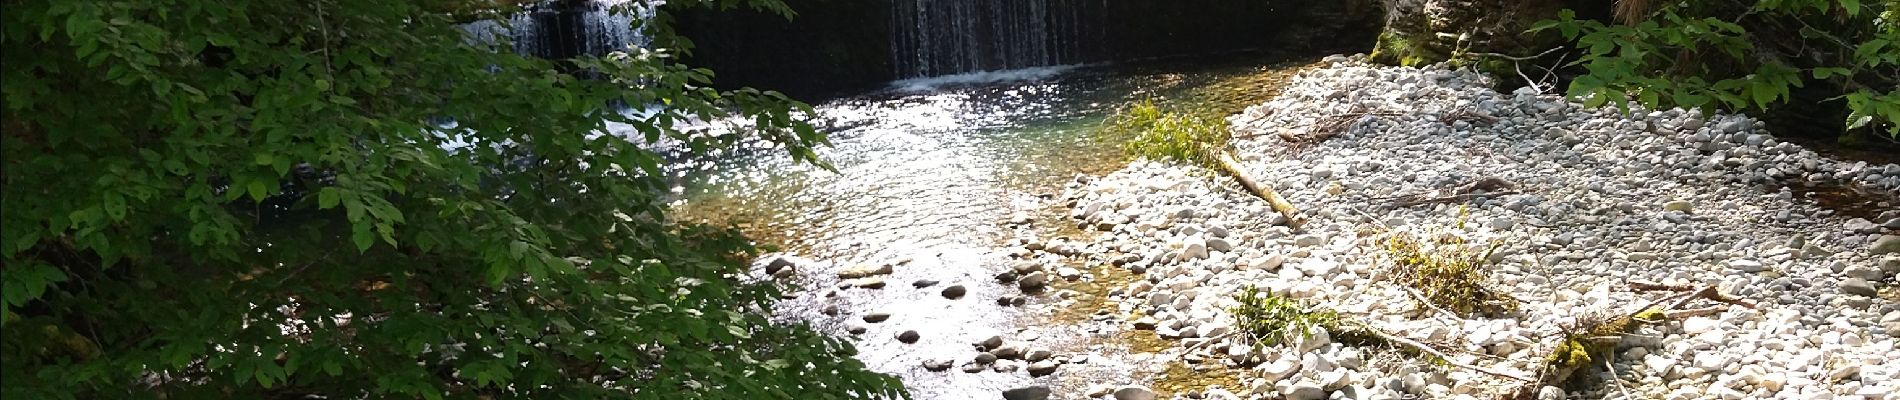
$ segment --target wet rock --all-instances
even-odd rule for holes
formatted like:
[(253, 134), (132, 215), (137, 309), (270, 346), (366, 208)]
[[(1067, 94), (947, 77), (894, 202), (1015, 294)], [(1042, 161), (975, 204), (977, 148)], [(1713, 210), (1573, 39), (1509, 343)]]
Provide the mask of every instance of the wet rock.
[(1840, 282), (1840, 288), (1843, 293), (1872, 297), (1878, 295), (1878, 292), (1872, 283), (1862, 278), (1854, 277), (1845, 279)]
[(859, 278), (845, 281), (845, 284), (854, 287), (868, 289), (883, 289), (887, 284), (885, 280), (880, 278)]
[(1024, 356), (1025, 360), (1033, 362), (1042, 361), (1048, 359), (1052, 356), (1052, 352), (1046, 349), (1030, 349)]
[(1005, 359), (1020, 359), (1025, 353), (1021, 345), (1012, 343), (1007, 343), (992, 350), (989, 352), (1000, 358)]
[(1113, 395), (1115, 400), (1155, 400), (1157, 397), (1156, 393), (1147, 387), (1131, 385), (1121, 387), (1114, 390)]
[(872, 313), (862, 316), (862, 320), (868, 323), (880, 323), (886, 321), (892, 316), (890, 313), (876, 312), (877, 313)]
[(783, 269), (796, 267), (797, 263), (789, 257), (783, 256), (777, 256), (768, 261), (764, 269), (767, 274), (776, 274)]
[(995, 279), (1001, 282), (1013, 282), (1017, 280), (1019, 276), (1016, 272), (1012, 271), (1005, 271), (995, 275)]
[(1048, 276), (1044, 272), (1038, 271), (1029, 274), (1021, 278), (1017, 283), (1018, 288), (1025, 291), (1033, 291), (1043, 289), (1048, 283)]
[(916, 288), (924, 288), (936, 285), (941, 282), (936, 280), (924, 279), (913, 281), (912, 285)]
[(914, 330), (906, 330), (896, 335), (897, 340), (902, 343), (909, 344), (917, 342), (920, 338), (920, 334)]
[(940, 292), (942, 296), (949, 299), (958, 299), (966, 295), (967, 291), (966, 287), (962, 285), (954, 285), (947, 287)]
[(1021, 368), (1023, 366), (1018, 362), (1007, 360), (1001, 360), (993, 364), (989, 367), (993, 371), (1001, 373), (1006, 373), (1013, 372)]
[(987, 368), (983, 365), (975, 364), (966, 364), (960, 369), (966, 373), (976, 373), (984, 371)]
[(1144, 316), (1133, 322), (1134, 328), (1138, 330), (1155, 330), (1158, 324), (1158, 320), (1151, 316)]
[(1025, 275), (1045, 269), (1042, 264), (1034, 261), (1022, 261), (1012, 264), (1011, 270), (1019, 275)]
[(1073, 281), (1081, 278), (1083, 272), (1071, 267), (1064, 267), (1056, 269), (1057, 276), (1065, 280)]
[(1288, 386), (1282, 390), (1282, 396), (1288, 400), (1322, 400), (1326, 398), (1325, 392), (1322, 386), (1316, 382), (1308, 381), (1301, 381)]
[(877, 266), (862, 265), (838, 272), (837, 276), (841, 279), (855, 279), (868, 277), (878, 275), (885, 275), (893, 272), (893, 266), (886, 264)]
[(995, 354), (988, 352), (979, 352), (974, 358), (974, 362), (981, 364), (988, 364), (996, 362), (999, 358)]
[(867, 327), (860, 325), (851, 325), (846, 328), (846, 331), (851, 334), (861, 334), (865, 333), (868, 329)]
[(1875, 255), (1896, 253), (1900, 253), (1900, 235), (1883, 235), (1874, 242), (1869, 251)]
[(1032, 377), (1036, 377), (1048, 375), (1056, 372), (1060, 364), (1052, 360), (1043, 360), (1045, 361), (1033, 362), (1027, 368), (1027, 370)]
[(999, 348), (1005, 343), (1005, 339), (999, 335), (995, 335), (975, 344), (981, 349), (987, 350)]
[(922, 362), (922, 366), (928, 371), (935, 372), (939, 372), (947, 370), (952, 366), (952, 362), (950, 360), (938, 359), (930, 359)]

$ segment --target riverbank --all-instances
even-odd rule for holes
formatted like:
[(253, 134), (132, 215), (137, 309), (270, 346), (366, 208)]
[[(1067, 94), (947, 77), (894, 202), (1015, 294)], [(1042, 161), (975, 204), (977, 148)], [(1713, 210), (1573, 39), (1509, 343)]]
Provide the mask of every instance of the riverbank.
[[(1592, 364), (1574, 386), (1528, 388), (1535, 395), (1602, 397), (1613, 390), (1637, 398), (1889, 398), (1900, 370), (1880, 363), (1900, 357), (1894, 348), (1900, 324), (1894, 280), (1900, 261), (1894, 229), (1900, 228), (1900, 166), (1836, 161), (1774, 138), (1751, 118), (1690, 112), (1588, 110), (1549, 94), (1495, 92), (1486, 77), (1470, 72), (1373, 66), (1334, 56), (1287, 80), (1270, 74), (1241, 81), (1285, 88), (1284, 95), (1231, 116), (1241, 167), (1303, 209), (1309, 222), (1298, 229), (1229, 179), (1202, 168), (1144, 161), (1117, 167), (1059, 170), (1064, 158), (1022, 157), (979, 208), (955, 191), (921, 189), (930, 186), (958, 188), (997, 178), (900, 174), (848, 164), (835, 183), (807, 184), (755, 200), (813, 199), (833, 187), (876, 189), (845, 201), (801, 213), (845, 220), (805, 219), (801, 224), (834, 229), (791, 249), (823, 261), (773, 255), (759, 262), (758, 279), (775, 276), (804, 286), (778, 307), (786, 315), (850, 337), (873, 367), (905, 377), (917, 398), (1133, 398), (1180, 396), (1204, 398), (1489, 398), (1532, 380), (1568, 332), (1638, 310), (1664, 293), (1638, 291), (1636, 282), (1713, 289), (1755, 307), (1696, 301), (1692, 315), (1639, 326), (1614, 346), (1613, 376)], [(1420, 301), (1392, 270), (1394, 238), (1428, 239), (1481, 256), (1481, 285), (1513, 300), (1514, 307), (1488, 316), (1445, 311)], [(1286, 345), (1260, 343), (1233, 315), (1237, 294), (1248, 288), (1443, 352), (1443, 361), (1391, 340), (1367, 341), (1343, 331), (1291, 338)], [(934, 193), (929, 201), (963, 208), (890, 207), (889, 200)], [(1217, 97), (1231, 89), (1211, 84), (1175, 97)], [(1031, 84), (980, 90), (1013, 93), (1063, 87)], [(1175, 80), (1159, 73), (1133, 87), (1169, 87)], [(929, 93), (902, 104), (938, 104), (946, 95)], [(1323, 140), (1304, 139), (1318, 125), (1337, 127)], [(1051, 174), (1079, 176), (1051, 186)]]
[[(1697, 287), (1705, 285), (1756, 304), (1756, 308), (1718, 304), (1697, 315), (1639, 327), (1615, 346), (1614, 378), (1567, 388), (1532, 388), (1541, 396), (1601, 396), (1607, 391), (1625, 391), (1637, 398), (1808, 398), (1836, 396), (1895, 398), (1895, 335), (1900, 335), (1900, 311), (1892, 285), (1900, 267), (1900, 199), (1900, 166), (1835, 161), (1769, 136), (1760, 123), (1744, 116), (1637, 110), (1627, 117), (1609, 109), (1592, 110), (1535, 92), (1496, 93), (1485, 76), (1463, 71), (1378, 67), (1334, 57), (1328, 66), (1301, 74), (1279, 98), (1232, 117), (1243, 169), (1276, 188), (1311, 219), (1300, 229), (1288, 228), (1264, 203), (1203, 169), (1142, 161), (1099, 179), (1080, 179), (1069, 193), (1077, 223), (1103, 232), (1082, 246), (1146, 276), (1115, 294), (1117, 328), (1173, 340), (1158, 356), (1235, 372), (1239, 386), (1202, 389), (1202, 398), (1251, 397), (1323, 398), (1336, 391), (1350, 398), (1486, 397), (1522, 383), (1381, 346), (1351, 345), (1324, 339), (1257, 348), (1245, 335), (1235, 335), (1234, 295), (1250, 285), (1445, 351), (1452, 362), (1523, 376), (1535, 374), (1567, 333), (1587, 321), (1635, 312), (1657, 295), (1633, 291), (1631, 281)], [(1486, 248), (1487, 285), (1518, 300), (1516, 310), (1487, 318), (1427, 310), (1390, 272), (1389, 239), (1407, 237), (1444, 237)], [(1837, 211), (1823, 207), (1789, 182), (1853, 189), (1876, 207)], [(1289, 142), (1280, 134), (1296, 137), (1346, 114), (1355, 114), (1329, 140)]]

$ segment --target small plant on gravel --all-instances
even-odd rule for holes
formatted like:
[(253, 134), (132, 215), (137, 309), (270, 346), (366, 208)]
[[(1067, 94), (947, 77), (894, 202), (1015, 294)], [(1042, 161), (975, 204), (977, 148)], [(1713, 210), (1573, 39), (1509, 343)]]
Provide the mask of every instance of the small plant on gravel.
[(1238, 330), (1251, 337), (1256, 345), (1276, 345), (1290, 333), (1296, 332), (1301, 335), (1311, 335), (1314, 327), (1323, 328), (1329, 331), (1340, 331), (1342, 319), (1336, 312), (1329, 310), (1315, 310), (1297, 300), (1291, 299), (1247, 285), (1234, 297), (1240, 304), (1228, 310), (1236, 317)]
[(1455, 313), (1465, 315), (1478, 314), (1492, 316), (1507, 314), (1517, 310), (1518, 304), (1516, 299), (1503, 292), (1490, 287), (1486, 274), (1491, 254), (1499, 246), (1495, 244), (1480, 247), (1468, 245), (1464, 239), (1450, 234), (1437, 235), (1429, 242), (1409, 234), (1397, 233), (1383, 240), (1386, 253), (1393, 259), (1387, 274), (1397, 284), (1415, 290), (1430, 305)]
[(1110, 118), (1104, 126), (1103, 131), (1116, 138), (1128, 137), (1122, 148), (1132, 157), (1144, 157), (1156, 160), (1170, 160), (1186, 162), (1209, 167), (1216, 163), (1213, 152), (1226, 147), (1229, 136), (1229, 128), (1225, 120), (1163, 110), (1150, 99), (1126, 107)]

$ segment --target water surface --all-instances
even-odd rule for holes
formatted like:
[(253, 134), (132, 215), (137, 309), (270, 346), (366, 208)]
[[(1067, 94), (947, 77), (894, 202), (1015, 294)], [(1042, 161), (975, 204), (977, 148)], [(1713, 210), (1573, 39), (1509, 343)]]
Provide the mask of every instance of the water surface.
[[(1221, 116), (1262, 100), (1287, 69), (1313, 60), (1172, 61), (1139, 65), (1050, 67), (896, 82), (890, 89), (821, 103), (815, 107), (834, 145), (819, 152), (837, 168), (835, 172), (796, 163), (772, 151), (742, 152), (707, 160), (683, 175), (684, 215), (694, 219), (738, 225), (754, 238), (794, 254), (829, 261), (841, 267), (862, 264), (898, 264), (884, 289), (840, 289), (833, 271), (802, 271), (799, 290), (779, 304), (779, 312), (841, 335), (853, 324), (867, 330), (852, 336), (870, 368), (902, 376), (917, 398), (990, 398), (1001, 390), (1034, 381), (1026, 372), (927, 372), (919, 365), (928, 358), (952, 359), (960, 365), (976, 354), (969, 344), (995, 334), (1015, 335), (1021, 329), (1043, 331), (1052, 315), (1027, 315), (1026, 308), (998, 306), (998, 297), (1022, 294), (991, 279), (1010, 262), (1004, 242), (1020, 234), (1042, 234), (1004, 223), (1015, 212), (1048, 212), (1052, 205), (1038, 197), (1052, 195), (1077, 174), (1101, 175), (1123, 165), (1117, 141), (1096, 135), (1096, 128), (1116, 109), (1139, 99), (1156, 99), (1163, 107)], [(970, 286), (970, 295), (956, 301), (941, 297), (938, 290), (953, 283)], [(893, 337), (904, 330), (918, 330), (923, 338), (915, 344), (900, 344)], [(882, 323), (866, 324), (859, 317), (869, 312), (890, 312), (894, 317)], [(1069, 338), (1051, 335), (1038, 345), (1061, 349)], [(922, 290), (911, 286), (918, 279), (942, 282)], [(1045, 294), (1031, 300), (1032, 304), (1056, 301)]]

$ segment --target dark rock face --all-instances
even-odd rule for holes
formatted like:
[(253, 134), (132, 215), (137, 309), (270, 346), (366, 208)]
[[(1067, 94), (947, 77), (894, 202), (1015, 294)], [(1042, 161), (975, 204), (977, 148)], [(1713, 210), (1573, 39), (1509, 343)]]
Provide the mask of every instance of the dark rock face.
[(722, 87), (752, 87), (775, 90), (802, 97), (816, 97), (869, 87), (894, 79), (890, 43), (891, 32), (889, 0), (864, 1), (848, 0), (785, 0), (798, 15), (790, 20), (774, 13), (748, 9), (721, 10), (705, 7), (678, 9), (670, 7), (662, 11), (672, 16), (674, 30), (693, 42), (693, 48), (687, 64), (711, 69), (716, 75), (715, 82)]
[(1580, 0), (1380, 0), (1385, 16), (1385, 25), (1372, 56), (1374, 61), (1388, 64), (1414, 66), (1441, 62), (1450, 59), (1455, 51), (1495, 53), (1528, 56), (1561, 44), (1564, 39), (1555, 32), (1525, 33), (1538, 21), (1556, 18), (1560, 10), (1568, 8), (1578, 11), (1579, 18), (1601, 18), (1606, 16), (1611, 2)]
[(897, 79), (1054, 64), (1090, 63), (1255, 50), (1300, 50), (1370, 43), (1382, 19), (1374, 0), (1106, 0), (787, 0), (797, 15), (793, 20), (754, 10), (669, 9), (676, 30), (696, 45), (687, 63), (714, 70), (718, 86), (770, 89), (809, 99), (874, 87)]

